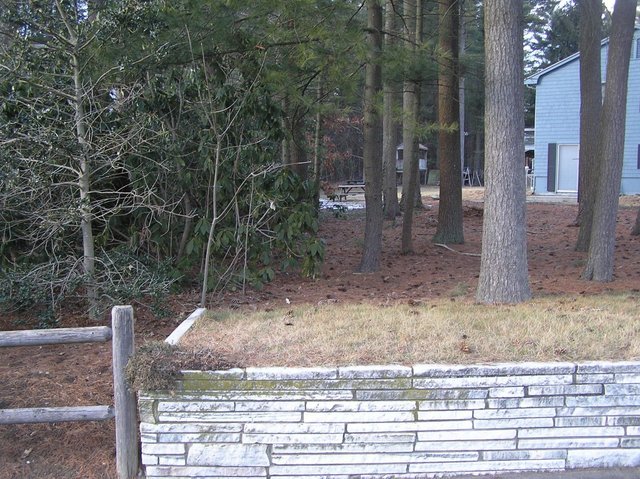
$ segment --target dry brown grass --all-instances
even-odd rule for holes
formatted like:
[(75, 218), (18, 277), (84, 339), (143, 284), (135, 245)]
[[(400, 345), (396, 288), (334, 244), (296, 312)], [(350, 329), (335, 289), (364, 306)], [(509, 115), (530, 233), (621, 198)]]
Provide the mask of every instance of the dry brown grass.
[(233, 357), (245, 366), (300, 366), (378, 364), (457, 363), (513, 361), (605, 360), (627, 360), (640, 358), (640, 323), (638, 319), (640, 294), (546, 297), (519, 305), (487, 306), (453, 298), (420, 304), (402, 304), (385, 307), (359, 304), (330, 304), (251, 313), (223, 311), (210, 312), (182, 339), (181, 346), (195, 349), (210, 348), (227, 357)]
[(636, 207), (640, 206), (640, 195), (623, 195), (625, 196), (621, 196), (619, 202), (620, 206), (627, 207)]

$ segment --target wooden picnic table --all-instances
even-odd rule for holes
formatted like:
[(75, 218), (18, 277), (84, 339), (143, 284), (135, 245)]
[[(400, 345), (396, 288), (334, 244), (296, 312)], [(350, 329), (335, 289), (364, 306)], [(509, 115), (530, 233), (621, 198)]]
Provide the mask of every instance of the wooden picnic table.
[(341, 194), (345, 196), (351, 193), (365, 193), (365, 183), (349, 183), (347, 184), (338, 185), (337, 188), (343, 193)]

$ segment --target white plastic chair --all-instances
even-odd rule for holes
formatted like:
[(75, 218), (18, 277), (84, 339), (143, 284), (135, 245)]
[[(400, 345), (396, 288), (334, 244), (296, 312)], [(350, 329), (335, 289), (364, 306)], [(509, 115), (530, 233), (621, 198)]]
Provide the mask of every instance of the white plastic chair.
[(468, 167), (464, 167), (462, 174), (462, 185), (472, 186), (471, 173), (470, 168)]

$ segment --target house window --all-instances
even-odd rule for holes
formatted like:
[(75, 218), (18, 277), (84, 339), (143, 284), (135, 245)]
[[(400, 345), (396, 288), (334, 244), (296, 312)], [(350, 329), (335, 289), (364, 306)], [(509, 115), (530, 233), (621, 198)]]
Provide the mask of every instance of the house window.
[(636, 40), (636, 50), (635, 57), (636, 59), (640, 59), (640, 38), (639, 38), (637, 39)]

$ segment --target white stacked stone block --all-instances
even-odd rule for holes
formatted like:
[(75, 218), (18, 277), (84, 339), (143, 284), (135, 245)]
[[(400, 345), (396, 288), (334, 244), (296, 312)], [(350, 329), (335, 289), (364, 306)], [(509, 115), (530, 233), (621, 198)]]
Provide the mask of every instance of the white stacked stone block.
[(397, 478), (414, 479), (447, 476), (525, 471), (552, 471), (591, 467), (640, 467), (640, 363), (591, 362), (587, 363), (537, 363), (473, 365), (363, 366), (328, 368), (250, 368), (216, 372), (185, 371), (174, 391), (153, 391), (140, 393), (142, 460), (148, 478), (231, 478), (374, 479)]

